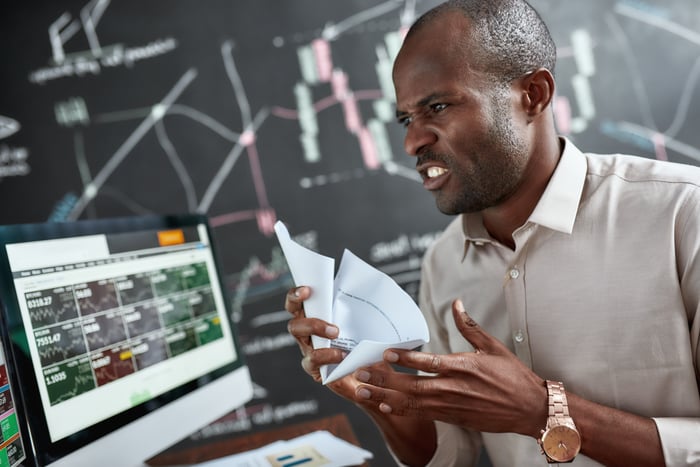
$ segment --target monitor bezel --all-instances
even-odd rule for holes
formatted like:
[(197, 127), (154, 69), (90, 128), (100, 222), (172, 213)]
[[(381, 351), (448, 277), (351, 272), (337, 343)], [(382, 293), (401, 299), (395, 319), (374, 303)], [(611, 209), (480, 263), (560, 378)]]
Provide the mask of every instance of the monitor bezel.
[[(12, 297), (0, 302), (2, 337), (8, 366), (12, 366), (14, 393), (19, 400), (18, 417), (23, 417), (22, 429), (29, 437), (25, 443), (26, 455), (34, 457), (37, 465), (50, 465), (126, 426), (145, 418), (167, 406), (209, 385), (227, 375), (239, 373), (235, 379), (243, 382), (241, 387), (246, 401), (252, 396), (252, 387), (246, 387), (245, 380), (251, 386), (235, 328), (218, 258), (212, 229), (205, 215), (187, 214), (185, 215), (147, 216), (78, 221), (65, 223), (44, 223), (0, 226), (0, 297)], [(167, 230), (194, 226), (205, 225), (220, 287), (224, 302), (237, 359), (207, 374), (58, 441), (52, 443), (43, 413), (43, 406), (32, 360), (28, 352), (28, 344), (5, 245), (9, 244), (99, 234), (112, 234), (148, 230)], [(200, 426), (192, 426), (189, 432), (193, 432)], [(171, 441), (175, 442), (187, 433)], [(243, 402), (238, 401), (233, 408)], [(40, 417), (35, 413), (41, 411)]]

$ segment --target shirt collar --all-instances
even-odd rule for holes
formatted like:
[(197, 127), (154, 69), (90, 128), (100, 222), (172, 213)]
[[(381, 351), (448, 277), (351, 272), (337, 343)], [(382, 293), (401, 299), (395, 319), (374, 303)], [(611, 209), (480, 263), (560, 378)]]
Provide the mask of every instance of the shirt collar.
[(583, 188), (587, 170), (587, 163), (585, 157), (575, 145), (566, 138), (562, 138), (564, 149), (559, 162), (545, 190), (529, 218), (529, 221), (560, 232), (569, 234), (572, 232)]
[[(549, 182), (528, 221), (569, 235), (572, 231), (582, 193), (587, 170), (587, 163), (584, 155), (573, 143), (566, 138), (562, 137), (564, 149), (561, 157)], [(481, 212), (462, 214), (462, 225), (465, 241), (477, 243), (493, 241), (484, 226)]]

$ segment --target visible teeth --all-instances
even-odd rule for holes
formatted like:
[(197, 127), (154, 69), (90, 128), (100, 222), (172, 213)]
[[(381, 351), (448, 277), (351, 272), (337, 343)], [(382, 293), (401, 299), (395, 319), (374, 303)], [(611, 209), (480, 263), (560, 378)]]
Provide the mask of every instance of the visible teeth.
[(429, 167), (427, 171), (427, 175), (430, 179), (431, 178), (437, 177), (443, 174), (447, 173), (447, 171), (445, 168), (437, 167)]

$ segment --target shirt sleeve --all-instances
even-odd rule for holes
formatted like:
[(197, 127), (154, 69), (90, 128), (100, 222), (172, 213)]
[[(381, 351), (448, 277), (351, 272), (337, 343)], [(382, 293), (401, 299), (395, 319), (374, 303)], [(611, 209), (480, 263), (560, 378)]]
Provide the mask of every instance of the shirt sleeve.
[(700, 464), (700, 419), (694, 418), (654, 418), (661, 442), (666, 465), (668, 467), (696, 466)]
[[(690, 327), (690, 336), (692, 356), (695, 364), (696, 378), (700, 388), (700, 289), (698, 285), (700, 281), (700, 189), (695, 187), (684, 206), (685, 219), (679, 232), (679, 237), (677, 243), (677, 260), (681, 289)], [(653, 418), (656, 424), (664, 455), (666, 465), (670, 467), (693, 466), (700, 465), (700, 418)]]

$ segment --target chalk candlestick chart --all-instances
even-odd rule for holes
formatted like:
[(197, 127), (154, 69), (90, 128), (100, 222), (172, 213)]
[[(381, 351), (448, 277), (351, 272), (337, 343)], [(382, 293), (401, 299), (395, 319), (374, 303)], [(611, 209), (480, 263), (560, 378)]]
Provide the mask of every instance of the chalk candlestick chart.
[[(412, 4), (408, 3), (402, 15), (402, 24), (399, 31), (386, 33), (383, 44), (376, 47), (377, 59), (375, 70), (381, 89), (354, 91), (349, 88), (349, 76), (344, 70), (333, 67), (331, 40), (339, 35), (338, 26), (324, 28), (322, 37), (312, 40), (310, 44), (299, 47), (297, 51), (300, 69), (305, 81), (295, 84), (294, 91), (297, 103), (297, 109), (288, 109), (274, 106), (271, 111), (274, 116), (298, 120), (302, 131), (299, 139), (303, 148), (305, 161), (311, 163), (317, 162), (322, 158), (318, 140), (318, 113), (336, 104), (342, 105), (345, 129), (357, 138), (364, 166), (367, 170), (376, 170), (386, 166), (390, 174), (396, 166), (391, 163), (393, 153), (386, 125), (394, 120), (393, 106), (394, 98), (391, 76), (391, 65), (407, 29), (407, 25), (411, 23), (415, 15)], [(372, 100), (376, 117), (364, 124), (357, 104), (360, 100)], [(310, 87), (329, 83), (333, 94), (314, 103)], [(385, 5), (396, 2), (388, 2), (373, 10), (346, 20), (350, 26), (366, 19), (374, 14), (384, 13)], [(327, 180), (324, 176), (314, 180), (303, 178), (300, 183), (302, 188), (310, 188), (316, 183), (324, 184)], [(334, 182), (343, 179), (342, 175), (334, 174)], [(408, 178), (417, 179), (416, 173), (412, 172)]]

